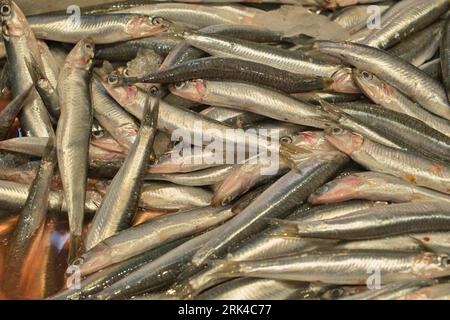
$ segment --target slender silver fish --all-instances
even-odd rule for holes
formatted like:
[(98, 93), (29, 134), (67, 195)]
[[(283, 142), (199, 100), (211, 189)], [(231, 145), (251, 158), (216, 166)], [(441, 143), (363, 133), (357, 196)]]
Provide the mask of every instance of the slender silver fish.
[[(33, 82), (27, 68), (26, 61), (35, 61), (42, 67), (42, 62), (36, 38), (31, 30), (25, 17), (19, 7), (13, 1), (7, 0), (0, 1), (0, 11), (2, 26), (2, 33), (6, 48), (8, 60), (8, 68), (11, 79), (11, 87), (13, 95), (17, 96), (29, 89)], [(34, 91), (34, 100), (24, 107), (20, 116), (21, 125), (25, 135), (44, 137), (48, 137), (53, 134), (53, 130), (49, 115), (39, 95)]]
[(372, 171), (394, 175), (417, 185), (425, 187), (448, 194), (450, 194), (450, 167), (440, 162), (438, 162), (398, 149), (394, 149), (374, 142), (364, 138), (361, 136), (339, 128), (326, 129), (326, 137), (328, 141), (340, 150), (350, 156), (353, 160)]
[(320, 52), (326, 53), (341, 58), (346, 62), (356, 67), (361, 70), (366, 70), (374, 74), (382, 80), (397, 88), (429, 111), (450, 120), (450, 108), (445, 90), (439, 82), (432, 78), (422, 71), (405, 61), (381, 50), (363, 45), (347, 42), (341, 43), (321, 41), (315, 43), (314, 47)]
[(235, 261), (220, 260), (215, 264), (222, 264), (221, 270), (217, 272), (218, 276), (236, 277), (240, 276), (311, 282), (318, 281), (325, 283), (338, 284), (359, 285), (367, 283), (367, 271), (376, 268), (382, 273), (381, 284), (387, 284), (393, 282), (426, 279), (446, 276), (450, 274), (449, 260), (447, 255), (428, 253), (421, 254), (406, 252), (378, 251), (343, 251), (339, 252), (327, 252), (307, 253), (303, 255), (263, 260), (235, 262)]
[(85, 253), (81, 257), (81, 263), (77, 264), (82, 275), (89, 274), (99, 270), (110, 265), (118, 263), (149, 250), (153, 249), (166, 243), (172, 241), (201, 232), (231, 218), (234, 214), (230, 208), (212, 209), (211, 207), (207, 207), (185, 212), (167, 214), (122, 231), (104, 240)]
[(152, 17), (144, 15), (123, 14), (101, 15), (81, 15), (76, 19), (63, 15), (55, 15), (40, 15), (27, 17), (31, 28), (37, 38), (62, 42), (75, 43), (86, 37), (91, 37), (96, 44), (105, 44), (151, 36), (168, 29), (170, 23), (159, 17)]
[(279, 234), (285, 236), (296, 236), (312, 238), (343, 240), (361, 240), (382, 238), (413, 233), (440, 231), (450, 231), (450, 203), (437, 201), (422, 201), (421, 202), (393, 204), (385, 206), (379, 206), (359, 211), (346, 216), (321, 221), (301, 222), (292, 222), (284, 220), (274, 220), (273, 224), (281, 227)]
[(56, 133), (58, 162), (68, 208), (69, 223), (71, 234), (71, 260), (80, 248), (83, 223), (88, 161), (89, 139), (90, 139), (93, 115), (91, 107), (89, 81), (94, 54), (94, 45), (91, 40), (81, 40), (72, 50), (66, 59), (65, 64), (61, 73), (58, 88), (58, 92), (61, 111)]
[(420, 120), (429, 126), (449, 136), (450, 136), (450, 121), (442, 118), (430, 112), (423, 108), (418, 104), (414, 102), (394, 87), (383, 81), (374, 75), (366, 71), (355, 70), (354, 75), (355, 81), (364, 93), (373, 101), (381, 106), (391, 110), (403, 113)]
[(123, 165), (112, 181), (107, 190), (102, 203), (93, 220), (90, 228), (86, 237), (85, 249), (90, 250), (100, 242), (129, 226), (136, 212), (142, 183), (142, 177), (147, 165), (155, 136), (158, 117), (159, 104), (160, 98), (158, 89), (154, 86), (155, 89), (152, 94), (157, 96), (152, 99), (149, 92), (147, 102), (138, 135)]
[(347, 163), (348, 159), (340, 153), (331, 153), (326, 158), (312, 159), (303, 163), (299, 171), (293, 169), (279, 179), (267, 189), (249, 206), (245, 209), (236, 217), (226, 223), (224, 231), (220, 236), (210, 240), (193, 256), (193, 263), (198, 266), (202, 264), (208, 259), (224, 253), (233, 244), (267, 227), (267, 222), (266, 218), (281, 217), (282, 218), (288, 214), (290, 210), (299, 205), (317, 188), (333, 176)]
[(324, 185), (317, 190), (307, 199), (312, 204), (334, 203), (356, 199), (363, 199), (375, 201), (404, 202), (435, 200), (450, 202), (450, 196), (445, 194), (428, 189), (416, 186), (410, 182), (404, 180), (390, 175), (370, 171), (368, 172), (355, 173), (332, 181)]
[(9, 275), (4, 280), (3, 288), (10, 291), (13, 296), (16, 292), (19, 281), (21, 277), (27, 252), (38, 229), (43, 227), (46, 219), (51, 181), (56, 164), (56, 150), (53, 137), (48, 142), (44, 156), (41, 160), (38, 172), (31, 186), (25, 205), (21, 211), (10, 243), (9, 243), (5, 267), (5, 271)]

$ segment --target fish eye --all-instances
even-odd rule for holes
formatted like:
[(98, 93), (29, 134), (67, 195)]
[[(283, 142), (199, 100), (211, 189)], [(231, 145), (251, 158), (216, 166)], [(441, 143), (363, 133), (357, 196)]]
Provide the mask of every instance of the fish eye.
[(96, 138), (100, 138), (104, 136), (104, 132), (101, 130), (96, 130), (92, 132), (93, 137)]
[(182, 89), (186, 84), (186, 82), (178, 82), (174, 84), (174, 87), (177, 89)]
[(0, 14), (3, 16), (7, 16), (11, 15), (11, 13), (12, 11), (10, 6), (8, 5), (4, 5), (2, 6), (1, 6), (0, 10)]
[(153, 96), (156, 96), (158, 94), (159, 90), (156, 86), (154, 86), (149, 89), (149, 94)]
[(336, 135), (338, 135), (344, 132), (344, 131), (343, 129), (338, 127), (334, 127), (332, 130), (332, 133)]
[(86, 43), (85, 46), (86, 49), (89, 50), (93, 50), (93, 48), (92, 44), (88, 43)]
[(128, 78), (130, 75), (128, 67), (127, 69), (126, 67), (123, 71), (123, 75), (127, 76)]
[(222, 201), (221, 205), (224, 206), (228, 205), (232, 200), (232, 196), (231, 195), (229, 196)]
[(164, 19), (160, 17), (152, 17), (151, 19), (151, 23), (154, 25), (163, 25), (164, 23)]
[(361, 73), (364, 78), (368, 80), (372, 80), (373, 78), (372, 74), (368, 73), (370, 72), (364, 71)]
[(107, 79), (108, 83), (112, 85), (115, 85), (119, 83), (119, 78), (115, 75), (109, 75)]
[(79, 266), (83, 264), (84, 260), (83, 258), (79, 258), (77, 259), (72, 262), (72, 266)]
[(285, 136), (280, 138), (280, 142), (283, 143), (289, 144), (293, 142), (292, 138), (288, 136)]
[(328, 192), (330, 189), (329, 185), (325, 184), (327, 185), (324, 185), (317, 190), (317, 194), (324, 193)]
[(344, 290), (341, 288), (334, 288), (336, 289), (332, 289), (330, 293), (332, 299), (337, 299), (343, 296), (344, 294)]

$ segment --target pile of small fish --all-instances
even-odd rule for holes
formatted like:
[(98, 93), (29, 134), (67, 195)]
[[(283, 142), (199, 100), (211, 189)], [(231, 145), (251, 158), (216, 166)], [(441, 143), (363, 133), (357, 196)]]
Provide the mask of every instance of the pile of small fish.
[[(84, 1), (88, 7), (67, 6), (65, 1), (49, 1), (49, 5), (27, 0), (0, 0), (1, 41), (0, 111), (0, 298), (30, 299), (450, 299), (450, 6), (448, 0), (253, 0), (129, 1)], [(274, 171), (267, 172), (266, 153), (275, 161)], [(253, 137), (229, 132), (254, 132)]]

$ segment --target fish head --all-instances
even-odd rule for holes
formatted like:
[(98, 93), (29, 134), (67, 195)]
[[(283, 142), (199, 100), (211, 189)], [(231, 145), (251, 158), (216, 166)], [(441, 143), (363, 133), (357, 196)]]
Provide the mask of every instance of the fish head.
[(170, 22), (161, 17), (141, 16), (136, 16), (129, 21), (127, 25), (126, 32), (129, 35), (133, 38), (139, 38), (146, 37), (160, 33), (166, 31), (170, 28), (171, 24)]
[(79, 41), (71, 51), (67, 57), (66, 56), (65, 64), (75, 68), (81, 69), (90, 70), (93, 65), (94, 55), (94, 51), (95, 45), (92, 39), (86, 38)]
[(94, 247), (86, 252), (78, 259), (72, 264), (72, 268), (75, 267), (79, 268), (79, 270), (82, 276), (92, 273), (101, 269), (102, 268), (112, 264), (112, 260), (108, 246), (103, 243), (100, 243)]
[(356, 175), (352, 175), (345, 177), (331, 181), (327, 183), (312, 193), (308, 200), (312, 204), (335, 203), (348, 200), (353, 199), (355, 195), (358, 195), (359, 188), (362, 182), (360, 177)]
[(353, 73), (351, 68), (341, 68), (332, 75), (333, 82), (331, 86), (331, 89), (335, 92), (352, 94), (353, 93), (359, 93), (361, 92), (359, 88), (355, 83), (353, 79)]
[(327, 141), (324, 136), (324, 131), (304, 131), (293, 135), (291, 144), (298, 147), (308, 150), (321, 150), (319, 151), (335, 150), (335, 148), (330, 145)]
[(7, 41), (12, 37), (20, 37), (31, 33), (31, 30), (29, 26), (25, 16), (21, 10), (13, 1), (9, 0), (0, 0), (0, 14), (2, 25), (2, 34), (5, 41)]
[(377, 77), (371, 73), (364, 70), (353, 69), (353, 77), (356, 83), (366, 96), (374, 100), (374, 102), (379, 103), (385, 101), (389, 101), (396, 97), (396, 91), (393, 87), (382, 81)]
[(200, 79), (187, 81), (179, 82), (173, 85), (169, 86), (170, 91), (174, 94), (183, 98), (193, 101), (201, 102), (205, 96), (207, 87), (206, 86), (206, 82)]
[(359, 150), (364, 141), (363, 137), (357, 134), (341, 128), (339, 127), (335, 127), (331, 128), (327, 128), (325, 131), (325, 136), (326, 140), (339, 150), (343, 152), (348, 155), (350, 155), (355, 151)]
[(251, 177), (238, 169), (234, 172), (223, 181), (215, 192), (211, 202), (212, 207), (219, 207), (228, 205), (237, 197), (242, 194), (246, 193), (250, 188), (252, 184)]
[(106, 81), (102, 81), (102, 83), (107, 92), (121, 105), (124, 106), (132, 105), (136, 101), (138, 94), (138, 88), (133, 85), (124, 85), (120, 83), (119, 78), (115, 75), (110, 75)]

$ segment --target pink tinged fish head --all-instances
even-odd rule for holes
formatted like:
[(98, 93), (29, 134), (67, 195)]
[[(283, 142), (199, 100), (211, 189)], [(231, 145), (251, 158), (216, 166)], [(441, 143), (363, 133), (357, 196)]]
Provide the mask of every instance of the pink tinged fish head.
[(90, 70), (93, 65), (94, 55), (94, 51), (95, 45), (92, 39), (87, 38), (79, 41), (71, 51), (66, 58), (65, 64), (71, 67), (77, 68), (79, 69)]
[(2, 32), (3, 36), (6, 41), (11, 37), (20, 37), (32, 32), (29, 26), (25, 16), (19, 7), (12, 1), (6, 0), (2, 0), (0, 3), (0, 14), (2, 25)]
[(231, 203), (235, 198), (244, 193), (248, 191), (251, 185), (251, 177), (244, 173), (238, 170), (236, 175), (231, 175), (226, 179), (223, 182), (215, 192), (211, 204), (214, 207), (218, 207), (225, 206)]
[(331, 86), (331, 89), (336, 92), (343, 93), (348, 93), (350, 94), (355, 93), (359, 93), (361, 92), (359, 88), (355, 83), (353, 79), (353, 73), (351, 68), (342, 68), (334, 73), (332, 76), (333, 82)]
[(180, 82), (170, 86), (169, 88), (172, 93), (176, 95), (189, 100), (198, 102), (202, 102), (205, 96), (206, 92), (206, 83), (200, 79), (195, 80)]
[(328, 128), (325, 131), (325, 139), (340, 151), (346, 153), (344, 154), (350, 155), (354, 152), (360, 149), (364, 141), (363, 137), (359, 135), (343, 129), (338, 127)]
[(126, 33), (133, 38), (139, 38), (146, 37), (169, 30), (170, 23), (164, 19), (160, 17), (138, 16), (131, 19), (128, 23), (126, 29)]
[(80, 259), (76, 260), (76, 261), (72, 266), (78, 267), (82, 276), (90, 274), (112, 264), (112, 260), (109, 247), (102, 243), (100, 243), (93, 248), (82, 255)]
[(101, 82), (106, 90), (119, 104), (123, 106), (127, 106), (132, 105), (135, 101), (137, 97), (138, 93), (138, 87), (131, 85), (128, 86), (119, 84), (118, 76), (112, 75), (108, 77), (107, 82)]
[(294, 145), (297, 147), (303, 148), (307, 150), (321, 150), (319, 151), (335, 150), (335, 148), (328, 143), (324, 137), (323, 131), (305, 131), (297, 134), (293, 136), (292, 143)]
[(171, 152), (168, 152), (160, 157), (155, 164), (151, 165), (148, 170), (148, 173), (178, 173), (181, 171), (182, 163), (177, 161), (173, 161)]
[(366, 95), (375, 102), (378, 103), (385, 101), (388, 102), (396, 98), (397, 91), (391, 86), (383, 82), (378, 78), (374, 75), (368, 72), (354, 69), (353, 73), (353, 77), (356, 83), (364, 94)]
[(422, 254), (417, 255), (415, 259), (412, 267), (412, 271), (419, 279), (430, 278), (439, 276), (443, 276), (450, 275), (450, 257), (445, 254), (439, 254), (427, 252)]
[(312, 204), (319, 204), (336, 203), (353, 199), (358, 195), (361, 184), (362, 183), (361, 178), (356, 175), (352, 175), (329, 182), (318, 189), (309, 197), (308, 202)]

